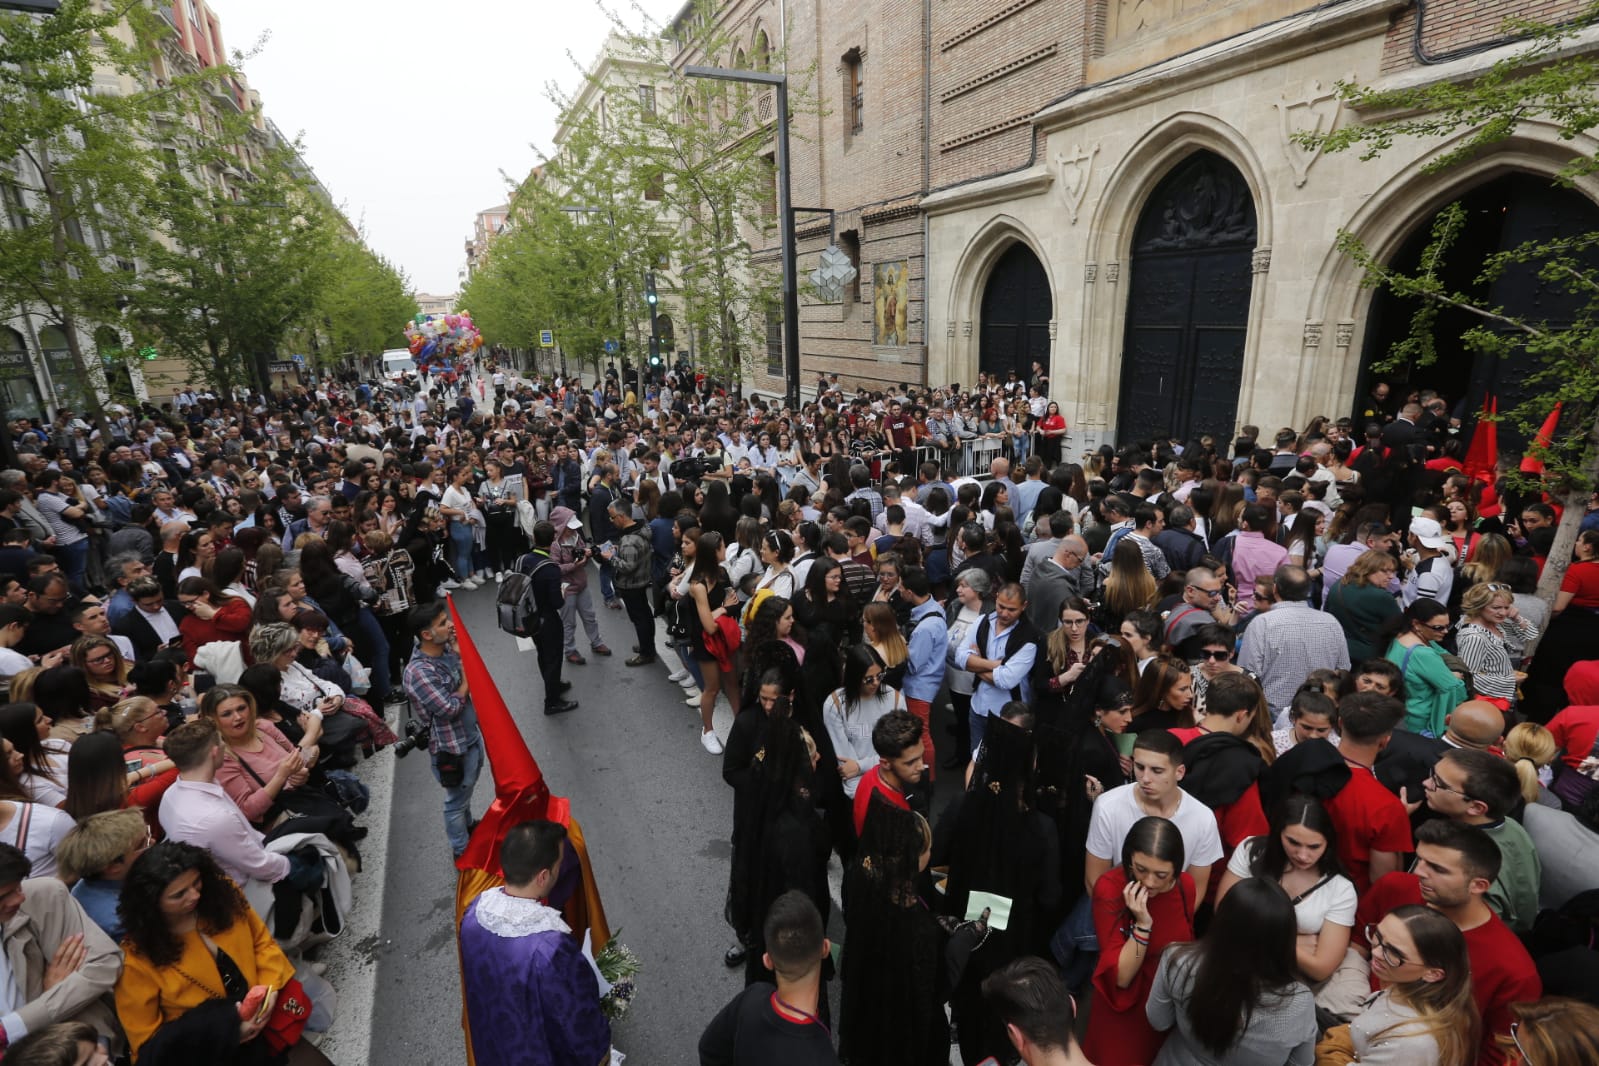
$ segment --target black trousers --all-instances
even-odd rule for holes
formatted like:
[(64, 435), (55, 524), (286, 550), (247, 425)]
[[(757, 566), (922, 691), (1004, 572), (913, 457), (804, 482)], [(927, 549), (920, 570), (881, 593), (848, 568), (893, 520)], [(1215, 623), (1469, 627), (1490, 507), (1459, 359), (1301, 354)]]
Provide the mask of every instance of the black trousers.
[(655, 658), (657, 654), (654, 644), (654, 620), (648, 597), (648, 590), (645, 586), (635, 588), (618, 588), (617, 592), (635, 629), (641, 656)]
[(533, 638), (545, 692), (545, 702), (547, 706), (560, 702), (562, 698), (560, 688), (562, 667), (563, 629), (559, 617), (555, 616), (542, 624)]

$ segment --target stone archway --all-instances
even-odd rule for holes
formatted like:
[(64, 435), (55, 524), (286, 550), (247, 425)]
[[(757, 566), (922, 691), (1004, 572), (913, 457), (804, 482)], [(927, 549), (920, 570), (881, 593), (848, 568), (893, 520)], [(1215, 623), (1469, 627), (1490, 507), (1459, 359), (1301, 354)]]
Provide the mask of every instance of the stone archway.
[[(1043, 245), (1026, 225), (1010, 215), (998, 215), (986, 222), (968, 241), (953, 272), (948, 303), (947, 346), (944, 358), (929, 364), (929, 381), (940, 384), (958, 382), (969, 385), (976, 380), (980, 358), (980, 335), (978, 329), (983, 313), (983, 300), (989, 281), (1000, 262), (1011, 249), (1019, 244), (1029, 251), (1043, 270), (1052, 304), (1059, 289), (1051, 264), (1041, 250)], [(1040, 361), (1058, 370), (1053, 361), (1055, 321), (1052, 317), (1047, 324), (1048, 356)]]
[(1049, 325), (1053, 315), (1053, 300), (1048, 277), (1040, 260), (1027, 245), (1016, 241), (1002, 254), (991, 270), (983, 290), (979, 324), (979, 369), (993, 379), (996, 375), (1002, 379), (1012, 370), (1024, 382), (1031, 379), (1031, 364), (1037, 360), (1048, 372), (1050, 357)]
[(1243, 175), (1223, 158), (1202, 148), (1183, 160), (1157, 186), (1138, 216), (1129, 263), (1126, 322), (1118, 404), (1117, 433), (1121, 440), (1173, 438), (1184, 440), (1205, 432), (1224, 439), (1231, 435), (1236, 416), (1248, 330), (1252, 282), (1251, 263), (1257, 235), (1254, 201)]
[[(1551, 178), (1577, 155), (1599, 153), (1599, 140), (1587, 136), (1562, 141), (1554, 124), (1530, 120), (1494, 149), (1452, 168), (1430, 173), (1428, 166), (1471, 134), (1451, 138), (1396, 172), (1365, 199), (1344, 226), (1379, 261), (1392, 262), (1406, 242), (1444, 205), (1497, 178), (1515, 173)], [(1306, 334), (1325, 346), (1332, 337), (1333, 357), (1305, 361), (1295, 392), (1302, 407), (1296, 407), (1294, 418), (1299, 425), (1323, 406), (1325, 397), (1358, 397), (1374, 291), (1363, 285), (1363, 272), (1352, 258), (1333, 246), (1324, 257), (1306, 305)], [(1599, 177), (1587, 175), (1574, 180), (1574, 188), (1590, 202), (1599, 203)]]
[[(1196, 112), (1179, 112), (1146, 132), (1109, 173), (1090, 221), (1084, 281), (1077, 419), (1088, 440), (1113, 441), (1127, 437), (1115, 423), (1120, 408), (1123, 355), (1128, 345), (1130, 267), (1139, 222), (1159, 187), (1186, 161), (1202, 150), (1223, 162), (1239, 175), (1254, 212), (1255, 244), (1248, 257), (1250, 274), (1264, 274), (1269, 268), (1274, 215), (1267, 172), (1253, 145), (1239, 130), (1215, 116)], [(1247, 410), (1252, 404), (1259, 360), (1266, 285), (1249, 286), (1232, 411)]]

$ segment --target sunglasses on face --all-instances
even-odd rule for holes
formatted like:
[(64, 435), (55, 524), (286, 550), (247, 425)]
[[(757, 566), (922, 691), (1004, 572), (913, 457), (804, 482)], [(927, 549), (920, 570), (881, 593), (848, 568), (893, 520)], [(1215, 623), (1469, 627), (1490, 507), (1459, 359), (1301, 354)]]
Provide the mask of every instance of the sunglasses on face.
[(1204, 660), (1223, 662), (1230, 660), (1232, 652), (1225, 650), (1206, 650), (1202, 652), (1201, 656)]

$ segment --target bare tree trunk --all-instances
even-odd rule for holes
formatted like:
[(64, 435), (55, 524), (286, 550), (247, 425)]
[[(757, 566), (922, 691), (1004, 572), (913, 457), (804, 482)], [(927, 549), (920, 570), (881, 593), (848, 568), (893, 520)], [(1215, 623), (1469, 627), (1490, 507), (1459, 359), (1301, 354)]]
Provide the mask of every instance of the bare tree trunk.
[(1589, 496), (1595, 486), (1599, 486), (1599, 414), (1590, 428), (1587, 441), (1587, 466), (1584, 472), (1585, 485), (1574, 485), (1568, 488), (1561, 518), (1538, 585), (1537, 594), (1552, 608), (1563, 578), (1571, 560)]

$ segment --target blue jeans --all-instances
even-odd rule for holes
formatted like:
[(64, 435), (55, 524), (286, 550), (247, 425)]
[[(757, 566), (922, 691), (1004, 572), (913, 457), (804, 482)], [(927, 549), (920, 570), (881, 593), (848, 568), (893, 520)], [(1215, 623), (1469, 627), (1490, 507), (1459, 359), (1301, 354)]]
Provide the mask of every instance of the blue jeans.
[(1050, 946), (1052, 954), (1061, 970), (1063, 980), (1070, 991), (1080, 988), (1093, 973), (1099, 954), (1097, 935), (1092, 918), (1092, 895), (1084, 895), (1077, 902), (1052, 937)]
[(693, 644), (686, 642), (675, 642), (673, 646), (683, 666), (697, 686), (703, 689), (704, 685), (704, 678), (703, 671), (698, 661), (694, 659), (692, 652)]
[[(443, 812), (446, 833), (453, 853), (457, 858), (463, 853), (469, 843), (470, 811), (470, 801), (484, 762), (483, 740), (479, 737), (461, 754), (463, 766), (463, 778), (460, 784), (453, 788), (446, 788)], [(436, 780), (440, 778), (436, 756), (429, 761)]]
[(474, 548), (473, 527), (469, 526), (463, 520), (451, 519), (449, 526), (449, 534), (452, 551), (452, 562), (457, 573), (457, 580), (464, 581), (473, 573), (472, 561)]
[(90, 539), (86, 537), (70, 545), (59, 546), (55, 549), (60, 566), (65, 572), (72, 591), (80, 595), (87, 591), (85, 583), (85, 576), (91, 543)]
[(602, 601), (609, 604), (618, 598), (613, 584), (614, 568), (611, 562), (601, 559), (599, 563), (599, 576)]
[(968, 715), (971, 753), (974, 758), (981, 746), (986, 729), (986, 722), (989, 714), (975, 710), (971, 710)]
[(390, 673), (390, 650), (387, 637), (377, 618), (368, 607), (362, 606), (358, 612), (358, 622), (353, 634), (361, 658), (371, 671), (371, 683), (368, 693), (381, 715), (383, 699), (390, 691), (392, 679)]

